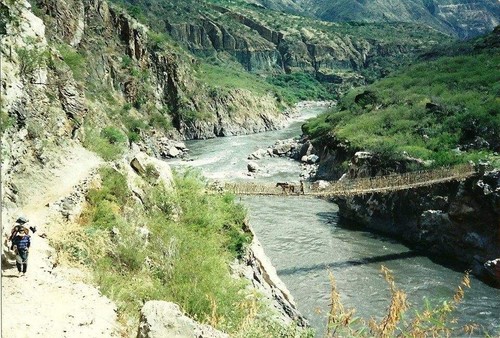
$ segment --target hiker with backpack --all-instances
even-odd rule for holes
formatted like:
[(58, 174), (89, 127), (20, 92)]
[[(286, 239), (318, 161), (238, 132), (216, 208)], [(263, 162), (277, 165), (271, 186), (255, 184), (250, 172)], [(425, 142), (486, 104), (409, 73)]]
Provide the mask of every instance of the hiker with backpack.
[(24, 224), (28, 222), (28, 219), (22, 216), (16, 220), (16, 221), (14, 226), (11, 231), (11, 233), (8, 239), (10, 241), (12, 241), (17, 234), (21, 229), (24, 229)]
[(29, 248), (31, 244), (31, 239), (29, 235), (29, 229), (23, 225), (29, 221), (26, 218), (20, 217), (17, 221), (11, 232), (11, 236), (8, 239), (12, 241), (11, 248), (16, 254), (16, 266), (19, 274), (26, 275), (28, 258)]

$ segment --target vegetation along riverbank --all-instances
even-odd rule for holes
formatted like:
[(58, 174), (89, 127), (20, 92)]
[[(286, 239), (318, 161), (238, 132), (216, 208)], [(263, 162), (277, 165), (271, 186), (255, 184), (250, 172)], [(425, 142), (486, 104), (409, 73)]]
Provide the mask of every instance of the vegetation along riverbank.
[[(354, 8), (344, 1), (304, 6), (277, 1), (206, 1), (2, 0), (0, 4), (1, 98), (0, 102), (2, 234), (8, 238), (14, 221), (23, 215), (31, 224), (30, 267), (25, 277), (15, 275), (15, 255), (7, 238), (2, 241), (2, 337), (61, 336), (84, 337), (121, 336), (168, 337), (170, 326), (185, 336), (220, 337), (309, 337), (314, 335), (251, 232), (244, 210), (232, 194), (206, 194), (206, 179), (195, 171), (173, 172), (163, 160), (190, 153), (183, 141), (257, 133), (283, 128), (297, 112), (295, 103), (306, 100), (338, 101), (337, 106), (303, 126), (309, 161), (319, 164), (313, 180), (334, 180), (376, 176), (473, 162), (479, 174), (463, 181), (417, 190), (336, 199), (342, 216), (385, 232), (403, 234), (403, 239), (433, 254), (460, 261), (477, 273), (490, 274), (499, 255), (499, 158), (500, 136), (498, 58), (500, 9), (498, 2), (426, 1), (396, 10), (379, 0), (376, 5), (358, 4), (364, 18), (347, 16)], [(20, 277), (30, 290), (19, 291)], [(387, 336), (396, 331), (374, 331), (376, 335)], [(20, 306), (27, 313), (19, 318)], [(469, 16), (456, 9), (466, 8)]]

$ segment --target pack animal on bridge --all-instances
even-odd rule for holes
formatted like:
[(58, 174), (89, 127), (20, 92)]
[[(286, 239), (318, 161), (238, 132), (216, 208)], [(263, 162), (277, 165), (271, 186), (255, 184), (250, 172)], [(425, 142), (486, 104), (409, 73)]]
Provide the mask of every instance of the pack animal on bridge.
[(293, 193), (295, 192), (295, 187), (294, 185), (287, 182), (278, 182), (277, 184), (276, 182), (276, 187), (281, 187), (284, 194), (288, 194), (288, 192)]

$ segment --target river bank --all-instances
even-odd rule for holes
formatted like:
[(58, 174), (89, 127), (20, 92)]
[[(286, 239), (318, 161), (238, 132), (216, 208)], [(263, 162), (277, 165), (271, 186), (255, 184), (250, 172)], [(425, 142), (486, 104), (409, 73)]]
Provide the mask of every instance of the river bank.
[[(367, 193), (358, 195), (336, 196), (331, 200), (340, 207), (339, 214), (342, 219), (356, 227), (378, 232), (402, 241), (412, 248), (446, 266), (464, 271), (468, 270), (485, 282), (496, 287), (500, 287), (500, 278), (492, 265), (500, 256), (500, 169), (487, 169), (486, 164), (478, 164), (474, 175), (465, 179), (457, 179), (429, 186), (382, 193)], [(346, 156), (346, 152), (337, 148), (330, 152), (319, 149), (304, 134), (301, 140), (288, 140), (278, 142), (272, 150), (273, 153), (299, 160), (303, 166), (310, 166), (305, 176), (314, 181), (319, 188), (328, 186), (329, 181), (356, 179), (357, 178), (378, 176), (385, 172), (392, 172), (393, 168), (382, 167), (375, 159), (377, 155), (367, 152), (356, 152), (351, 156), (348, 171), (342, 172), (337, 160)]]
[[(267, 255), (296, 301), (298, 309), (310, 322), (320, 336), (325, 327), (330, 286), (327, 271), (329, 266), (336, 277), (339, 291), (346, 306), (357, 308), (357, 314), (366, 318), (380, 316), (388, 306), (388, 292), (385, 282), (378, 274), (381, 263), (394, 271), (397, 285), (403, 285), (412, 303), (418, 308), (424, 305), (424, 297), (438, 301), (449, 298), (453, 293), (453, 289), (460, 281), (462, 274), (435, 263), (397, 241), (362, 229), (352, 230), (339, 226), (338, 206), (325, 200), (297, 198), (245, 197), (240, 199), (248, 210), (250, 222)], [(283, 157), (264, 157), (258, 160), (249, 160), (248, 156), (259, 149), (264, 149), (280, 140), (297, 137), (301, 133), (300, 128), (302, 121), (297, 121), (284, 130), (241, 136), (198, 141), (187, 141), (187, 146), (190, 150), (189, 161), (176, 160), (173, 164), (199, 168), (209, 180), (245, 180), (269, 182), (298, 181), (302, 170), (299, 162)], [(500, 293), (473, 278), (472, 289), (467, 291), (466, 298), (457, 315), (460, 322), (476, 322), (492, 333), (500, 329), (500, 323), (494, 315), (500, 307)], [(261, 169), (256, 174), (248, 175), (247, 165), (251, 161), (256, 161)], [(305, 110), (304, 118), (319, 113)]]

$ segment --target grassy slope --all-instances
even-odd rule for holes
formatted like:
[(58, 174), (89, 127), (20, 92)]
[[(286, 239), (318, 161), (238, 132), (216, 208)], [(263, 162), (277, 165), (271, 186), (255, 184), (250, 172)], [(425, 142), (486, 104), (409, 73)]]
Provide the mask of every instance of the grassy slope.
[[(231, 276), (229, 264), (242, 255), (252, 235), (243, 231), (245, 211), (240, 204), (235, 204), (233, 196), (208, 194), (204, 190), (205, 183), (196, 172), (187, 172), (176, 176), (174, 190), (167, 190), (155, 184), (155, 176), (146, 174), (144, 181), (152, 183), (143, 185), (146, 197), (144, 206), (137, 204), (132, 197), (124, 176), (111, 167), (101, 169), (102, 185), (90, 190), (87, 197), (88, 204), (82, 215), (78, 226), (71, 229), (71, 236), (53, 240), (58, 251), (65, 252), (70, 260), (89, 267), (93, 272), (101, 291), (117, 303), (120, 317), (132, 335), (137, 328), (137, 314), (144, 303), (149, 300), (164, 300), (177, 303), (191, 317), (201, 322), (208, 323), (237, 337), (287, 336), (298, 329), (292, 325), (288, 327), (274, 319), (273, 315), (252, 289), (247, 288), (248, 282)], [(151, 231), (147, 240), (137, 231), (141, 226)], [(304, 331), (295, 337), (309, 337), (311, 332)]]
[[(227, 8), (233, 12), (240, 13), (261, 23), (271, 29), (283, 33), (289, 41), (300, 41), (305, 40), (309, 43), (314, 43), (325, 46), (360, 44), (366, 43), (365, 40), (374, 41), (386, 45), (395, 45), (420, 48), (449, 40), (446, 36), (423, 25), (408, 23), (335, 23), (321, 21), (300, 16), (296, 16), (265, 9), (250, 5), (244, 1), (211, 0), (203, 1), (160, 1), (152, 3), (145, 1), (113, 0), (126, 8), (135, 17), (151, 26), (159, 32), (164, 31), (165, 23), (186, 23), (202, 25), (202, 21), (208, 18), (224, 26), (232, 34), (244, 36), (247, 41), (254, 41), (256, 46), (263, 45), (272, 45), (255, 31), (245, 26), (228, 13), (222, 13), (211, 6), (213, 4)], [(385, 74), (394, 69), (398, 65), (409, 61), (407, 56), (389, 59), (379, 58), (367, 65), (370, 70), (362, 71), (364, 76), (370, 79), (379, 77), (381, 72), (378, 68), (383, 68)], [(200, 62), (217, 63), (217, 61), (202, 58)], [(293, 90), (283, 95), (293, 97)], [(222, 59), (223, 64), (232, 61)], [(318, 95), (309, 99), (321, 99)], [(322, 86), (318, 83), (314, 83), (318, 87)], [(319, 87), (319, 91), (325, 90)]]
[[(348, 140), (353, 148), (390, 153), (395, 157), (399, 157), (405, 152), (412, 156), (434, 161), (436, 165), (450, 164), (488, 156), (492, 152), (500, 150), (500, 74), (499, 70), (500, 58), (495, 43), (498, 39), (498, 35), (476, 41), (476, 46), (483, 44), (483, 49), (462, 48), (461, 55), (440, 57), (434, 60), (421, 62), (398, 74), (386, 78), (367, 87), (352, 91), (341, 100), (338, 108), (309, 122), (303, 129), (315, 139), (328, 134), (343, 140)], [(471, 147), (481, 138), (488, 142)], [(463, 152), (456, 152), (457, 147), (469, 151)], [(489, 41), (489, 47), (484, 48), (484, 41)]]

